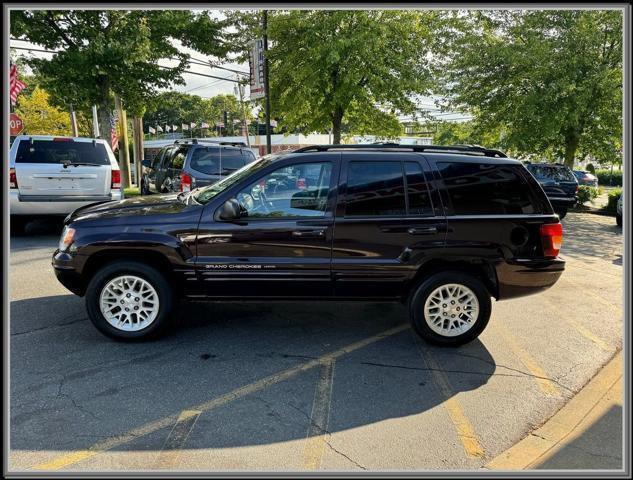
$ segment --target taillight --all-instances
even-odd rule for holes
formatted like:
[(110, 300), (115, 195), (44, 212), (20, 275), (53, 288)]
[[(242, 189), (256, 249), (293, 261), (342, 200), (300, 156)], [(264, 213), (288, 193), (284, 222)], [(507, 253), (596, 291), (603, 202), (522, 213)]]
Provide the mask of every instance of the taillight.
[(575, 192), (577, 193), (579, 190), (579, 185), (576, 185)]
[(192, 179), (190, 175), (186, 173), (182, 172), (180, 176), (180, 191), (183, 192), (189, 192), (191, 189), (192, 183)]
[(17, 179), (16, 175), (15, 168), (10, 168), (10, 188), (18, 188)]
[(306, 182), (305, 178), (298, 178), (296, 182), (296, 187), (299, 189), (305, 189), (306, 187)]
[(120, 170), (112, 170), (111, 175), (111, 189), (120, 189), (121, 187), (121, 174)]
[(540, 233), (543, 249), (544, 257), (557, 257), (562, 246), (563, 232), (562, 225), (559, 221), (558, 223), (540, 225)]

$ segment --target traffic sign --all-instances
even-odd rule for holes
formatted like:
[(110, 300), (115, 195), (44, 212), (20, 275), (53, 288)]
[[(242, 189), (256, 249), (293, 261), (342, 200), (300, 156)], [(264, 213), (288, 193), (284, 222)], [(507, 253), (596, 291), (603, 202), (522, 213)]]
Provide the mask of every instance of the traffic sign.
[(10, 117), (10, 135), (12, 136), (16, 136), (20, 134), (24, 128), (24, 123), (20, 117), (16, 114), (11, 112)]

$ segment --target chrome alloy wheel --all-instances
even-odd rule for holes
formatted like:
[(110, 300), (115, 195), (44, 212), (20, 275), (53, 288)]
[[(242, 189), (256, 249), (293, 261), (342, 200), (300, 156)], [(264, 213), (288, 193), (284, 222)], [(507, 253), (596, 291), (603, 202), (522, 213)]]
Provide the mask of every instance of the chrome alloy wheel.
[(127, 331), (139, 331), (149, 326), (157, 317), (159, 310), (159, 300), (157, 292), (151, 284), (142, 278), (131, 275), (124, 275), (112, 279), (103, 287), (100, 297), (100, 311), (109, 324), (118, 330)]
[(433, 290), (426, 300), (424, 307), (424, 317), (427, 324), (434, 332), (442, 336), (448, 337), (452, 337), (460, 335), (471, 329), (475, 323), (479, 315), (479, 303), (476, 296), (472, 290), (465, 286), (460, 284), (445, 284)]

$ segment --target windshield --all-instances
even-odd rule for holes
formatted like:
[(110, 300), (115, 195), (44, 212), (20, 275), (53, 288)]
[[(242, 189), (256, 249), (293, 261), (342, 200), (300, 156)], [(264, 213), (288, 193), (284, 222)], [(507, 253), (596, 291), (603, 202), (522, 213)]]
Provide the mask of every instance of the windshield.
[(201, 188), (199, 192), (194, 196), (194, 199), (201, 204), (205, 204), (220, 193), (255, 172), (269, 165), (278, 156), (274, 155), (267, 155), (254, 162), (248, 164), (221, 180), (212, 185)]

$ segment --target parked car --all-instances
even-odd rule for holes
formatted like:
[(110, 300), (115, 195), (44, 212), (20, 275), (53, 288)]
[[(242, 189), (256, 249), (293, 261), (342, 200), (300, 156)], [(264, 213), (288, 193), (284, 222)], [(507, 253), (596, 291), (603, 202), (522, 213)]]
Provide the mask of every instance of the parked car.
[(574, 207), (578, 202), (578, 181), (570, 168), (561, 164), (531, 163), (527, 163), (526, 166), (528, 170), (536, 179), (541, 185), (552, 205), (552, 206), (561, 219), (565, 217), (569, 208)]
[(473, 147), (338, 145), (306, 147), (283, 155), (269, 155), (247, 165), (213, 185), (177, 194), (154, 195), (80, 208), (68, 217), (52, 261), (58, 280), (72, 292), (86, 298), (87, 313), (98, 330), (113, 338), (132, 339), (156, 335), (170, 323), (170, 311), (178, 298), (228, 301), (297, 299), (389, 301), (406, 303), (414, 330), (426, 340), (442, 345), (459, 345), (473, 340), (486, 328), (491, 312), (491, 297), (502, 300), (540, 292), (552, 286), (562, 274), (565, 264), (558, 256), (562, 240), (561, 225), (541, 187), (519, 161), (506, 158), (502, 152)]
[(579, 185), (583, 185), (593, 187), (598, 187), (598, 178), (592, 174), (588, 171), (578, 170), (574, 170), (573, 173), (577, 180)]
[(21, 232), (27, 221), (38, 216), (66, 216), (74, 210), (89, 204), (123, 199), (124, 195), (121, 186), (121, 178), (118, 164), (106, 140), (78, 137), (30, 136), (22, 135), (16, 137), (11, 147), (9, 158), (10, 192), (10, 220), (12, 232)]
[(619, 197), (616, 206), (616, 222), (618, 226), (622, 227), (622, 210), (623, 196), (623, 192)]
[(192, 139), (183, 141), (176, 140), (172, 145), (163, 148), (152, 161), (147, 160), (143, 162), (143, 173), (140, 190), (142, 195), (155, 193), (186, 192), (192, 189), (212, 184), (256, 159), (255, 153), (244, 144), (221, 142), (199, 139)]

